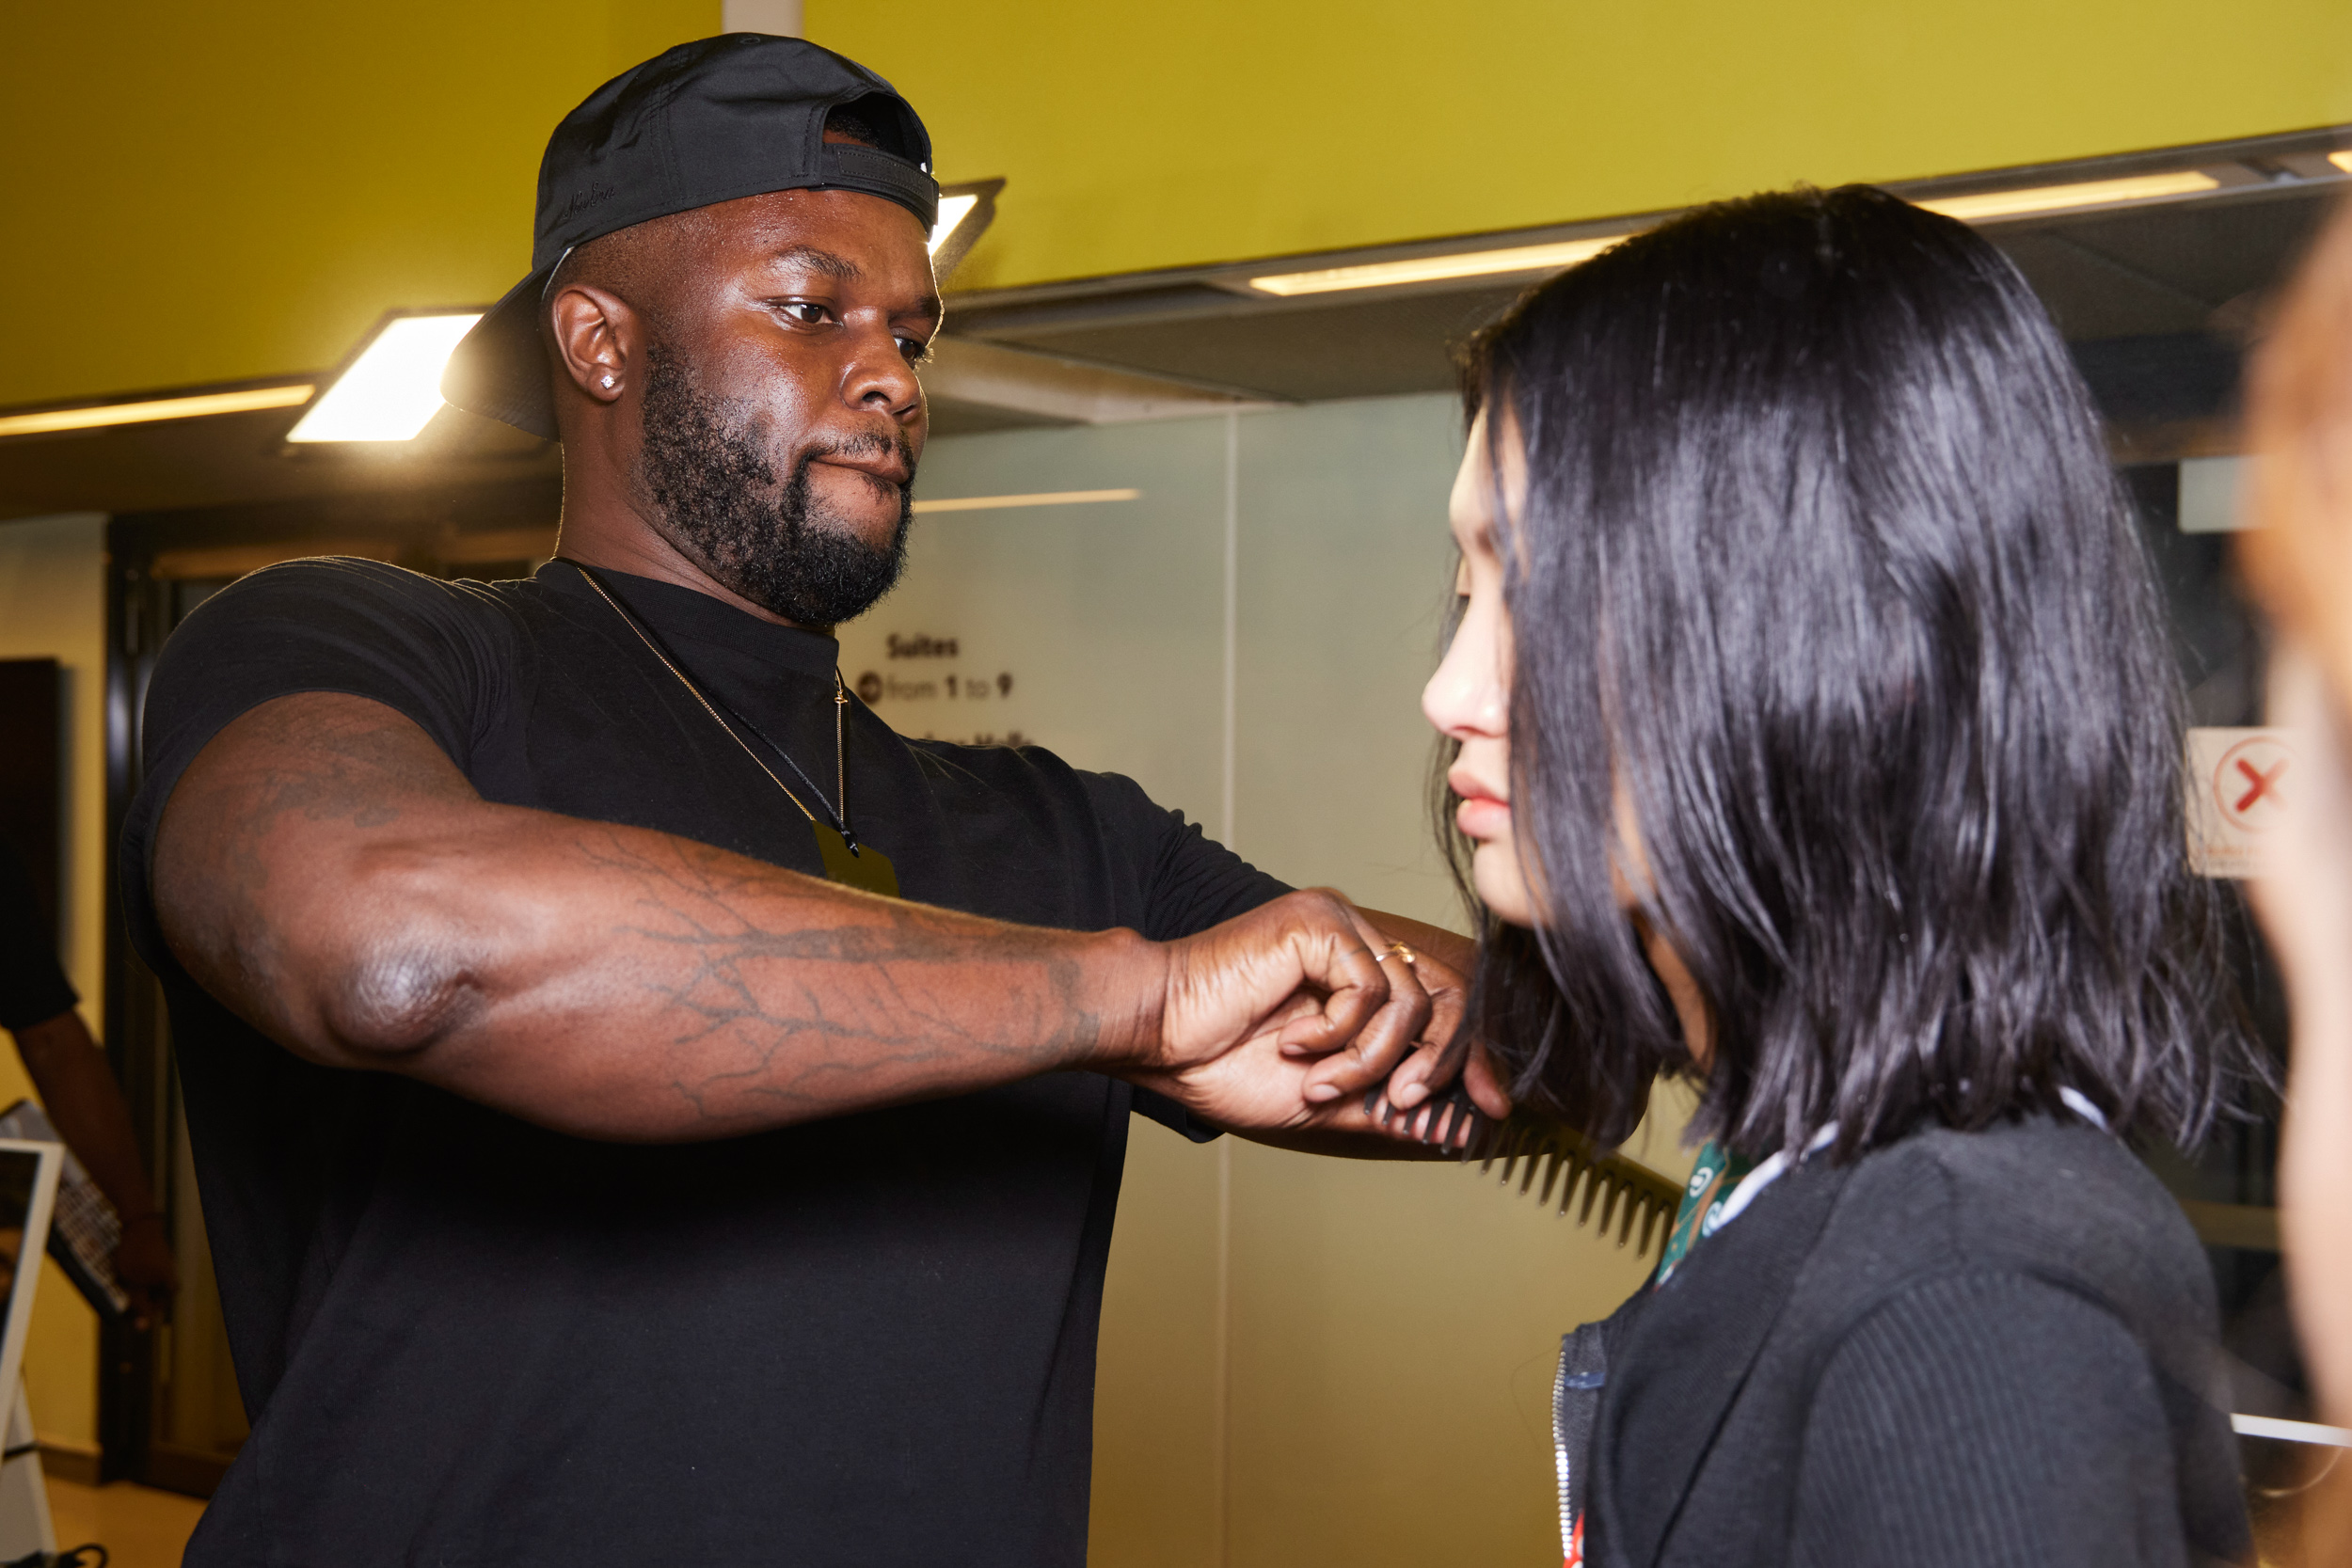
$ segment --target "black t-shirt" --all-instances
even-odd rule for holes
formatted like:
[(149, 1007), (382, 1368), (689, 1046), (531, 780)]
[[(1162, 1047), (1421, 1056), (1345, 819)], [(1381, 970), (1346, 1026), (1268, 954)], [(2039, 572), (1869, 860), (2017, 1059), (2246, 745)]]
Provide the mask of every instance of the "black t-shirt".
[[(190, 982), (159, 938), (145, 880), (156, 824), (173, 783), (211, 736), (254, 705), (298, 690), (347, 691), (383, 702), (419, 722), (488, 800), (661, 830), (816, 875), (820, 863), (808, 824), (571, 566), (554, 563), (528, 582), (443, 582), (369, 562), (318, 559), (258, 572), (200, 606), (164, 648), (146, 706), (147, 778), (125, 828), (133, 936), (167, 986), (199, 1183), (251, 1435), (204, 1516), (189, 1563), (579, 1564), (649, 1561), (1057, 1565), (1085, 1559), (1094, 1343), (1130, 1106), (1184, 1126), (1177, 1107), (1093, 1073), (1057, 1073), (985, 1092), (701, 1145), (626, 1148), (562, 1137), (405, 1078), (318, 1068), (266, 1041)], [(906, 897), (1013, 922), (1170, 937), (1206, 928), (1284, 891), (1120, 777), (1076, 771), (1045, 752), (906, 741), (855, 704), (849, 721), (849, 799), (858, 833), (892, 856)], [(672, 585), (605, 574), (695, 679), (831, 785), (834, 644)]]
[(79, 998), (60, 967), (51, 934), (38, 906), (37, 895), (24, 864), (9, 847), (0, 842), (0, 1028), (12, 1032), (55, 1018), (74, 1006)]

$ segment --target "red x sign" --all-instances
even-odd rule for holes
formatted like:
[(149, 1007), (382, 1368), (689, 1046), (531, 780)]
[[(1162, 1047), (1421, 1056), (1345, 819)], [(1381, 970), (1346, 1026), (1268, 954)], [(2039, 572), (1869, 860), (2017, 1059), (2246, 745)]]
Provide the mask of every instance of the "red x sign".
[(2270, 736), (2254, 736), (2229, 749), (2219, 760), (2213, 782), (2216, 802), (2230, 824), (2247, 832), (2262, 832), (2273, 825), (2284, 806), (2283, 781), (2292, 762), (2291, 753), (2280, 741)]

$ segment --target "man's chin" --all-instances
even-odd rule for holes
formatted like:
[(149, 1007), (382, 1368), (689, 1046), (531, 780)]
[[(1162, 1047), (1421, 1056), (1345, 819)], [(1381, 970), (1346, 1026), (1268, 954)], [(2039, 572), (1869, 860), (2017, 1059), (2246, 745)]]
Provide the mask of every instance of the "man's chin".
[(857, 470), (821, 463), (811, 465), (807, 493), (810, 517), (822, 517), (830, 527), (876, 547), (887, 547), (897, 535), (906, 504), (905, 487)]

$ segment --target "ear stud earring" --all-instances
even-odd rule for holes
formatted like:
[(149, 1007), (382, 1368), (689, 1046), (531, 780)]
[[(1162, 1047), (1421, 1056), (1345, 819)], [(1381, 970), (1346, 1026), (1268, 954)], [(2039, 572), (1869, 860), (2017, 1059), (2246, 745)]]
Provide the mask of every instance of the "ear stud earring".
[(615, 378), (609, 373), (602, 376), (602, 385), (609, 389), (615, 386)]

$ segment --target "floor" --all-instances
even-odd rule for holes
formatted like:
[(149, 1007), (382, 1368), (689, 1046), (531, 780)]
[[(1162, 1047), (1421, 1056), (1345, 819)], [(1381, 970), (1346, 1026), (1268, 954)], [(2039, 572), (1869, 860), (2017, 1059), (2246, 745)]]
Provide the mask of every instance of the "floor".
[(104, 1544), (110, 1555), (110, 1568), (179, 1568), (186, 1543), (205, 1505), (198, 1499), (121, 1481), (98, 1488), (51, 1477), (46, 1481), (55, 1531), (61, 1551), (91, 1541)]

